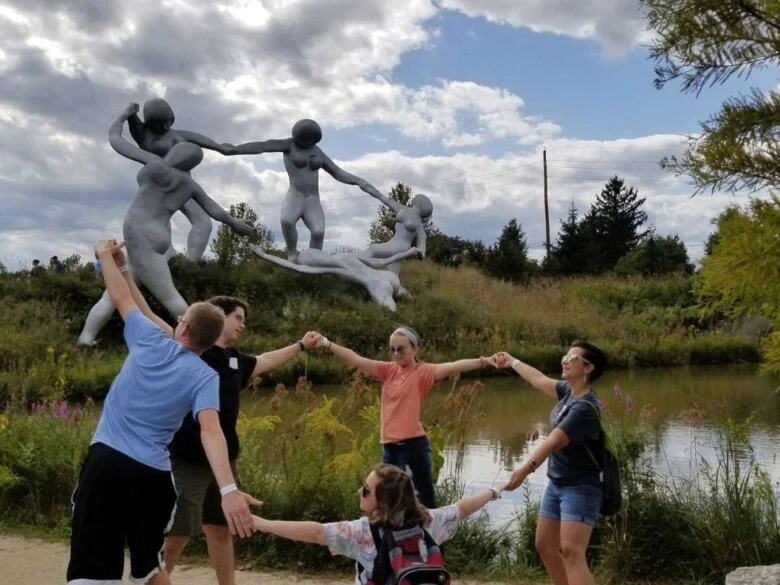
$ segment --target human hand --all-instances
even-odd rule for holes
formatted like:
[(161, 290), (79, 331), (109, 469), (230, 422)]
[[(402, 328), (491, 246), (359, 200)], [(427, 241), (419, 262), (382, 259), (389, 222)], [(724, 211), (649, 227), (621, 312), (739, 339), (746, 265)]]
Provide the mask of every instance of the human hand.
[(105, 240), (99, 240), (94, 247), (96, 259), (99, 259), (101, 255), (105, 256), (109, 254), (113, 257), (118, 267), (124, 266), (125, 262), (125, 256), (122, 250), (126, 243), (117, 243), (116, 239), (107, 239)]
[(232, 144), (228, 143), (222, 143), (219, 147), (219, 152), (224, 155), (235, 155), (239, 153), (238, 147)]
[(315, 332), (318, 337), (315, 343), (314, 347), (317, 348), (327, 348), (329, 345), (329, 340), (324, 336), (319, 333)]
[(231, 221), (230, 226), (232, 230), (240, 235), (248, 236), (254, 233), (256, 228), (252, 224), (245, 220), (235, 218)]
[(267, 520), (261, 517), (256, 515), (252, 515), (255, 530), (261, 532), (266, 532), (265, 528), (265, 524)]
[(317, 347), (317, 344), (322, 337), (318, 332), (314, 331), (308, 331), (301, 340), (306, 348), (312, 348)]
[(484, 356), (480, 356), (480, 366), (485, 367), (489, 365), (495, 367), (493, 368), (498, 368), (495, 355), (493, 355), (488, 357)]
[(256, 529), (254, 520), (249, 508), (250, 505), (261, 506), (262, 502), (243, 492), (236, 490), (223, 495), (221, 504), (223, 512), (227, 521), (231, 534), (246, 537), (251, 536)]
[(508, 482), (503, 486), (502, 491), (512, 491), (521, 485), (527, 476), (527, 472), (524, 471), (524, 466), (521, 466), (513, 471)]
[(126, 108), (124, 112), (127, 117), (131, 117), (139, 112), (140, 108), (139, 104), (134, 102), (130, 102)]
[(506, 352), (497, 352), (493, 357), (495, 358), (496, 366), (499, 369), (507, 368), (510, 367), (515, 358)]

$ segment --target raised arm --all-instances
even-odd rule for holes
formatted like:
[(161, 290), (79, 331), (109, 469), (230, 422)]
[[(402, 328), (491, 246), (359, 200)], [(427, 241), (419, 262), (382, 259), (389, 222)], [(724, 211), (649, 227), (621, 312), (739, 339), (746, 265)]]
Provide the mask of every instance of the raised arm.
[(254, 142), (250, 142), (239, 145), (236, 148), (236, 154), (246, 155), (267, 153), (272, 152), (286, 152), (289, 150), (292, 139), (288, 138), (289, 139), (273, 139), (265, 141)]
[(272, 351), (266, 352), (256, 356), (256, 365), (252, 373), (253, 377), (265, 372), (272, 370), (282, 365), (303, 351), (314, 346), (321, 336), (318, 333), (310, 331), (300, 340), (290, 346)]
[(123, 263), (122, 269), (118, 266), (114, 255), (123, 244), (117, 244), (116, 240), (103, 240), (98, 242), (95, 248), (96, 255), (101, 264), (103, 276), (107, 291), (113, 304), (119, 312), (123, 320), (125, 320), (129, 312), (133, 309), (137, 307), (127, 283), (122, 273), (128, 269)]
[(435, 365), (434, 376), (436, 381), (442, 380), (453, 374), (474, 370), (490, 365), (496, 368), (496, 362), (494, 357), (482, 357), (471, 359), (464, 359), (453, 362), (438, 364)]
[(352, 350), (332, 342), (325, 337), (320, 337), (315, 346), (325, 348), (348, 365), (356, 368), (368, 375), (374, 377), (378, 374), (379, 361), (369, 359), (361, 356)]
[(143, 123), (140, 119), (137, 113), (131, 116), (127, 119), (128, 127), (131, 135), (133, 139), (139, 147), (144, 141), (146, 133), (146, 129)]
[(326, 544), (324, 525), (318, 522), (306, 521), (294, 521), (268, 520), (257, 516), (253, 516), (255, 530), (271, 534), (287, 539), (302, 542), (324, 545)]
[(550, 378), (535, 368), (518, 360), (506, 352), (500, 352), (493, 357), (496, 357), (497, 368), (505, 368), (509, 367), (521, 376), (524, 380), (543, 393), (556, 400), (558, 399), (556, 388), (557, 380)]
[(187, 141), (198, 145), (204, 148), (216, 151), (224, 155), (238, 154), (238, 148), (232, 144), (226, 143), (221, 144), (199, 133), (186, 130), (177, 130), (178, 134)]
[(136, 115), (139, 110), (138, 104), (134, 103), (130, 103), (122, 114), (114, 121), (109, 130), (109, 141), (112, 147), (116, 152), (125, 157), (143, 164), (162, 160), (158, 155), (143, 150), (126, 140), (122, 135), (123, 124), (132, 117)]

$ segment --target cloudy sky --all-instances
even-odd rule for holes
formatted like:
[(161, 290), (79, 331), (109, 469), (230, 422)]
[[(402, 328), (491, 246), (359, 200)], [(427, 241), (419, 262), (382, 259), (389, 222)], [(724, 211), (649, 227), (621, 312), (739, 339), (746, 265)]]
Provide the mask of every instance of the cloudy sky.
[[(542, 148), (548, 152), (551, 223), (554, 234), (572, 199), (583, 212), (611, 174), (623, 176), (645, 196), (651, 220), (661, 234), (679, 234), (696, 258), (711, 227), (709, 221), (728, 203), (745, 199), (726, 194), (690, 196), (690, 187), (657, 169), (658, 158), (680, 152), (684, 134), (697, 131), (697, 122), (716, 110), (724, 97), (748, 87), (740, 80), (707, 91), (697, 99), (679, 93), (677, 86), (655, 91), (641, 14), (633, 0), (151, 0), (0, 0), (0, 260), (11, 268), (28, 265), (33, 257), (88, 255), (96, 238), (120, 235), (124, 215), (135, 194), (138, 165), (114, 153), (108, 144), (107, 129), (128, 103), (164, 96), (176, 111), (176, 128), (198, 131), (219, 141), (238, 142), (287, 137), (295, 120), (314, 118), (324, 127), (323, 150), (347, 170), (364, 177), (384, 192), (400, 180), (433, 198), (435, 223), (449, 234), (492, 242), (509, 219), (517, 216), (526, 231), (530, 245), (539, 254), (543, 241)], [(278, 155), (226, 158), (210, 151), (193, 175), (222, 206), (247, 200), (280, 240), (278, 213), (288, 183)], [(357, 188), (339, 184), (323, 173), (321, 187), (327, 222), (326, 247), (365, 245), (377, 203)], [(174, 243), (183, 250), (188, 223), (178, 214), (174, 220)], [(776, 85), (776, 74), (769, 72), (752, 77), (749, 83), (766, 88)]]

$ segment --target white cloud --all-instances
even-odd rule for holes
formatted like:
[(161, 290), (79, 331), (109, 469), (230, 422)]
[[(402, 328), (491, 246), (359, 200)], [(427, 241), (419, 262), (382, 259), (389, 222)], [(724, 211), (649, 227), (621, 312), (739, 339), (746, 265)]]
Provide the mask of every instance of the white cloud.
[(535, 32), (544, 32), (568, 36), (579, 39), (592, 39), (600, 43), (605, 53), (611, 56), (618, 56), (649, 40), (649, 34), (645, 29), (645, 25), (638, 1), (632, 0), (441, 0), (441, 7), (458, 11), (472, 17), (483, 17), (490, 21), (529, 29)]

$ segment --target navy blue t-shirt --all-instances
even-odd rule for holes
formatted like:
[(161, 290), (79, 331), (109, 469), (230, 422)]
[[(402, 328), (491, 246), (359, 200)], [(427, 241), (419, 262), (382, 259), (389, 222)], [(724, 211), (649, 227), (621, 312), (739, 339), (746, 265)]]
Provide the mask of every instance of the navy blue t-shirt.
[(599, 437), (601, 429), (597, 412), (591, 405), (582, 401), (588, 401), (601, 411), (597, 394), (591, 389), (586, 395), (576, 398), (571, 397), (571, 390), (567, 382), (562, 380), (556, 383), (558, 402), (552, 411), (550, 421), (551, 431), (558, 428), (566, 434), (570, 442), (567, 446), (552, 453), (548, 461), (547, 476), (558, 485), (576, 485), (589, 483), (600, 485), (599, 470), (585, 448), (586, 444), (595, 458), (599, 459)]

